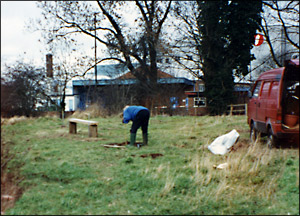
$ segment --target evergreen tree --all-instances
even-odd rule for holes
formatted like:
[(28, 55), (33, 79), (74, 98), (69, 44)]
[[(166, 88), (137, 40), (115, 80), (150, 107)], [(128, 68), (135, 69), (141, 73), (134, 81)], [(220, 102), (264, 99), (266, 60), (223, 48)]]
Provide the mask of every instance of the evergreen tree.
[(254, 43), (254, 36), (259, 26), (261, 18), (260, 13), (262, 9), (262, 1), (197, 1), (200, 12), (198, 19), (198, 24), (202, 38), (200, 44), (201, 56), (203, 60), (203, 69), (205, 84), (205, 92), (207, 100), (207, 104), (211, 114), (221, 114), (225, 112), (228, 104), (234, 101), (233, 93), (234, 89), (234, 80), (233, 75), (244, 75), (248, 73), (248, 66), (254, 58), (250, 51)]

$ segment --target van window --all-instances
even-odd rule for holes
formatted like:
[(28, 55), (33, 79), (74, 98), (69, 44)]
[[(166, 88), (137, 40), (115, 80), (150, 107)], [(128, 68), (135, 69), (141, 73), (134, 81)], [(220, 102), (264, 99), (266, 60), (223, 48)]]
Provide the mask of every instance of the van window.
[(260, 82), (257, 82), (257, 84), (253, 92), (253, 97), (258, 97), (259, 92), (261, 85), (262, 81), (258, 81)]
[(262, 89), (261, 98), (268, 98), (270, 83), (271, 82), (264, 82), (263, 85)]

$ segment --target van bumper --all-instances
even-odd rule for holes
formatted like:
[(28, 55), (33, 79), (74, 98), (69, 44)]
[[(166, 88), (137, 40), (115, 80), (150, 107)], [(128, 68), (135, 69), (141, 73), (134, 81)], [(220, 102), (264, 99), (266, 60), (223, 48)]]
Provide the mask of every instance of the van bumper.
[(299, 132), (288, 133), (284, 132), (278, 132), (280, 133), (276, 133), (278, 134), (276, 135), (278, 139), (283, 141), (285, 141), (280, 144), (286, 143), (284, 144), (287, 144), (288, 143), (293, 145), (297, 147), (298, 146), (299, 148)]
[(288, 133), (284, 132), (285, 133), (281, 132), (279, 132), (275, 135), (279, 138), (297, 138), (298, 137), (299, 139), (299, 132)]
[(273, 124), (272, 130), (274, 135), (279, 138), (297, 138), (297, 136), (299, 140), (299, 129), (287, 130), (285, 130), (283, 129), (281, 124), (275, 124), (274, 126)]

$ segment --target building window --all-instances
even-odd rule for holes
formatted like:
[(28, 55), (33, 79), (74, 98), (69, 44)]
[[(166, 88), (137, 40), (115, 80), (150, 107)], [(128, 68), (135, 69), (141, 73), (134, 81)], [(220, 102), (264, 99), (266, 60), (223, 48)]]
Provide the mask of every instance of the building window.
[(178, 97), (170, 97), (170, 102), (173, 109), (175, 108), (179, 105), (178, 101)]
[(194, 100), (194, 107), (206, 107), (206, 98), (204, 97), (195, 97)]
[(204, 92), (205, 90), (205, 85), (203, 84), (199, 84), (199, 92)]
[(73, 101), (71, 98), (69, 101), (69, 111), (73, 111), (74, 110)]

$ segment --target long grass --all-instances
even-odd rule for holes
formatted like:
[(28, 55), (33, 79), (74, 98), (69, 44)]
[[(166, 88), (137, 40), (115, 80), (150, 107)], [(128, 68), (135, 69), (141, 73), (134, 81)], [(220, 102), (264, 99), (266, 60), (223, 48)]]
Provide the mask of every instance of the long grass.
[[(103, 118), (91, 118), (99, 122), (97, 138), (88, 138), (88, 126), (79, 124), (75, 135), (68, 133), (68, 121), (55, 118), (46, 117), (24, 120), (11, 125), (2, 125), (1, 133), (2, 141), (9, 144), (10, 154), (16, 155), (8, 164), (8, 171), (12, 172), (18, 170), (20, 175), (24, 178), (20, 184), (24, 192), (13, 208), (7, 210), (5, 214), (29, 215), (36, 214), (53, 215), (76, 214), (110, 214), (117, 215), (136, 214), (140, 215), (147, 214), (197, 214), (236, 214), (240, 215), (271, 214), (284, 214), (299, 215), (299, 148), (282, 148), (268, 149), (264, 142), (249, 143), (249, 130), (245, 116), (205, 116), (201, 117), (181, 116), (155, 116), (150, 118), (149, 133), (149, 145), (140, 149), (114, 148), (103, 148), (104, 144), (125, 142), (129, 140), (130, 125), (123, 125), (117, 116)], [(232, 151), (222, 156), (213, 154), (206, 148), (215, 138), (228, 132), (235, 128), (240, 134), (239, 142), (234, 146)], [(227, 168), (219, 169), (214, 168), (221, 163), (228, 163)], [(154, 159), (148, 155), (155, 153), (163, 154)], [(142, 141), (142, 135), (139, 129), (137, 136), (137, 141)]]

